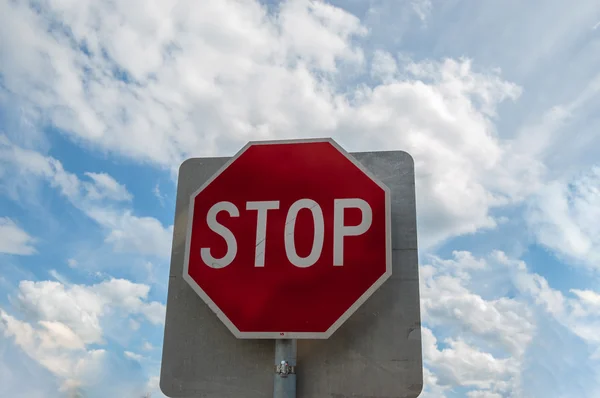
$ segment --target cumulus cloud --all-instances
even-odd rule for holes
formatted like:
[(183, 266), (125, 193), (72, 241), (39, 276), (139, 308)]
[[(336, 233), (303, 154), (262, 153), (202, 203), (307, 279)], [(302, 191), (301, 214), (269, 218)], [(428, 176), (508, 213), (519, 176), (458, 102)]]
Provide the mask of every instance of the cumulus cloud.
[(527, 216), (527, 222), (539, 242), (567, 260), (596, 269), (600, 267), (600, 227), (600, 167), (594, 167), (586, 173), (581, 174), (570, 181), (553, 181), (540, 190), (536, 196), (531, 199)]
[(80, 379), (89, 377), (89, 372), (93, 373), (95, 368), (102, 366), (102, 360), (105, 350), (86, 350), (83, 341), (67, 326), (58, 322), (48, 322), (40, 321), (39, 325), (35, 326), (17, 319), (0, 309), (0, 330), (5, 337), (14, 339), (15, 343), (29, 356), (38, 362), (62, 381), (61, 390), (73, 390), (80, 386)]
[[(58, 110), (50, 115), (54, 124), (77, 137), (105, 148), (136, 157), (162, 162), (179, 162), (183, 153), (213, 148), (219, 134), (244, 134), (263, 124), (269, 115), (284, 122), (291, 108), (281, 115), (269, 106), (281, 99), (283, 108), (298, 103), (299, 97), (289, 98), (286, 92), (306, 91), (306, 101), (313, 95), (313, 77), (307, 68), (331, 71), (339, 60), (359, 63), (363, 56), (358, 48), (349, 44), (350, 37), (366, 33), (357, 18), (335, 7), (316, 1), (297, 0), (284, 2), (276, 18), (270, 18), (258, 3), (226, 1), (218, 4), (186, 2), (176, 5), (161, 2), (143, 3), (144, 7), (121, 6), (113, 7), (102, 3), (84, 2), (68, 5), (58, 2), (43, 3), (39, 14), (26, 5), (6, 4), (2, 12), (14, 26), (4, 27), (18, 29), (21, 23), (28, 22), (30, 26), (19, 29), (23, 43), (31, 48), (4, 69), (10, 75), (9, 84), (27, 99), (38, 102), (39, 98), (21, 91), (31, 84), (41, 84), (46, 92), (47, 105), (61, 103), (66, 111)], [(83, 52), (57, 31), (55, 40), (43, 34), (50, 20), (59, 20), (71, 29), (75, 43), (85, 43), (87, 52)], [(60, 60), (49, 64), (44, 61), (44, 53), (60, 55)], [(11, 67), (25, 60), (29, 60), (30, 68), (20, 71)], [(49, 81), (41, 69), (46, 67), (54, 72)], [(202, 119), (204, 127), (200, 137), (195, 124)], [(17, 47), (8, 47), (6, 60)], [(137, 89), (124, 81), (141, 83)], [(147, 134), (150, 128), (154, 133), (151, 140)], [(215, 107), (211, 117), (207, 107)], [(254, 120), (246, 120), (249, 112)], [(254, 106), (249, 100), (259, 100)]]
[(493, 252), (490, 257), (490, 261), (503, 266), (509, 271), (515, 288), (525, 297), (531, 298), (535, 304), (557, 322), (575, 334), (594, 349), (600, 348), (600, 311), (598, 311), (598, 302), (600, 298), (600, 292), (591, 290), (570, 289), (570, 294), (566, 294), (550, 286), (546, 278), (528, 270), (527, 266), (523, 261), (509, 258), (503, 252)]
[[(552, 287), (544, 277), (530, 270), (525, 262), (500, 251), (493, 251), (484, 257), (475, 257), (471, 252), (455, 251), (449, 259), (431, 255), (420, 269), (423, 325), (423, 350), (426, 369), (425, 376), (425, 396), (443, 397), (454, 385), (467, 388), (467, 397), (526, 396), (529, 386), (522, 376), (545, 372), (543, 363), (536, 362), (534, 351), (551, 341), (569, 338), (589, 348), (577, 352), (578, 359), (586, 370), (597, 360), (594, 353), (600, 352), (600, 291), (573, 289), (566, 294)], [(562, 377), (557, 369), (554, 377)], [(566, 366), (561, 372), (570, 372)]]
[(140, 315), (152, 324), (158, 325), (164, 322), (164, 304), (148, 300), (149, 286), (121, 279), (111, 279), (94, 285), (67, 285), (51, 281), (22, 281), (14, 303), (29, 321), (20, 320), (0, 308), (0, 330), (6, 338), (11, 338), (29, 356), (60, 379), (64, 391), (73, 391), (95, 381), (105, 367), (105, 349), (90, 348), (91, 345), (105, 344), (103, 325), (103, 320), (115, 316), (125, 316)]
[(447, 339), (445, 343), (447, 347), (439, 349), (437, 340), (429, 329), (423, 327), (422, 331), (423, 341), (423, 353), (429, 365), (435, 372), (440, 384), (453, 385), (458, 385), (483, 389), (496, 388), (503, 388), (506, 380), (515, 376), (518, 371), (518, 360), (511, 358), (497, 358), (488, 352), (483, 352), (459, 339)]
[(34, 315), (36, 319), (61, 322), (74, 330), (81, 339), (87, 344), (103, 342), (100, 318), (116, 309), (122, 310), (129, 314), (140, 314), (153, 324), (161, 324), (164, 319), (164, 305), (157, 302), (147, 302), (150, 287), (143, 284), (137, 284), (124, 279), (111, 279), (91, 286), (81, 285), (65, 285), (59, 282), (49, 281), (34, 282), (30, 281), (22, 281), (19, 285), (19, 291), (17, 298), (19, 306), (29, 313)]
[(36, 253), (36, 250), (34, 246), (35, 239), (26, 232), (10, 218), (6, 217), (0, 217), (0, 253), (19, 255), (30, 255)]
[[(187, 156), (230, 155), (250, 139), (332, 136), (349, 150), (405, 149), (416, 158), (419, 219), (422, 247), (429, 247), (451, 236), (472, 233), (482, 228), (493, 228), (498, 224), (489, 211), (494, 207), (520, 201), (535, 189), (541, 170), (539, 163), (499, 141), (493, 124), (498, 105), (518, 98), (522, 88), (502, 78), (497, 70), (479, 70), (468, 60), (415, 61), (397, 58), (381, 50), (369, 59), (355, 41), (369, 32), (357, 17), (339, 8), (318, 1), (292, 0), (281, 3), (271, 11), (255, 2), (221, 2), (145, 3), (141, 8), (84, 1), (69, 5), (55, 1), (44, 2), (37, 13), (26, 3), (4, 3), (2, 13), (11, 17), (3, 28), (20, 32), (15, 38), (19, 45), (9, 47), (1, 54), (8, 87), (26, 107), (42, 106), (51, 122), (75, 140), (103, 150), (166, 167), (175, 167)], [(343, 86), (343, 77), (350, 71), (361, 76), (371, 73), (375, 85)], [(430, 7), (428, 2), (413, 2), (416, 11), (424, 15)], [(52, 28), (49, 21), (59, 21), (71, 36)], [(126, 200), (126, 194), (111, 190), (111, 194)], [(42, 33), (51, 30), (52, 38)]]
[[(494, 228), (498, 222), (488, 213), (491, 208), (521, 200), (532, 186), (524, 186), (523, 181), (536, 182), (539, 168), (530, 166), (526, 160), (514, 157), (497, 139), (491, 118), (497, 105), (502, 101), (516, 98), (520, 91), (518, 87), (501, 79), (493, 73), (480, 73), (473, 70), (471, 62), (467, 60), (458, 61), (449, 59), (439, 62), (427, 61), (418, 63), (410, 62), (394, 75), (394, 68), (389, 55), (380, 54), (375, 60), (378, 74), (386, 74), (387, 83), (372, 88), (363, 86), (355, 93), (352, 105), (348, 105), (339, 122), (339, 130), (344, 132), (344, 139), (351, 147), (375, 149), (380, 148), (403, 148), (414, 156), (417, 179), (417, 201), (422, 245), (427, 248), (449, 236), (472, 233), (482, 228)], [(521, 173), (521, 181), (515, 179), (516, 173)]]
[[(423, 353), (426, 367), (425, 396), (444, 397), (446, 390), (458, 385), (487, 393), (516, 394), (519, 387), (519, 372), (523, 365), (525, 351), (536, 333), (534, 312), (529, 303), (521, 297), (507, 298), (502, 293), (473, 288), (484, 284), (489, 275), (497, 275), (498, 271), (487, 258), (478, 258), (466, 251), (454, 251), (451, 258), (446, 259), (431, 255), (427, 264), (420, 267), (422, 320), (426, 326), (422, 329), (423, 337)], [(446, 336), (440, 343), (434, 333), (434, 329)]]
[(421, 305), (424, 317), (430, 325), (444, 327), (457, 330), (468, 329), (470, 333), (487, 340), (489, 344), (500, 346), (515, 356), (521, 356), (525, 350), (534, 333), (534, 327), (531, 311), (525, 303), (504, 297), (486, 299), (471, 291), (467, 282), (462, 278), (451, 272), (431, 266), (424, 266), (421, 275)]
[[(59, 384), (53, 375), (37, 362), (31, 358), (19, 347), (14, 344), (10, 338), (5, 337), (0, 326), (0, 378), (2, 382), (0, 385), (0, 396), (6, 397), (25, 398), (61, 398), (62, 394), (58, 392)], [(0, 325), (4, 322), (0, 320)]]
[(93, 208), (89, 210), (88, 215), (100, 224), (111, 231), (106, 238), (106, 242), (111, 243), (117, 251), (133, 252), (150, 255), (158, 255), (162, 257), (166, 257), (170, 254), (172, 236), (173, 230), (173, 226), (165, 227), (156, 219), (152, 217), (138, 217), (134, 215), (129, 211), (119, 212), (106, 208)]
[[(522, 358), (532, 339), (541, 332), (536, 328), (536, 319), (542, 314), (546, 314), (595, 348), (600, 342), (600, 292), (589, 289), (571, 289), (568, 295), (550, 286), (547, 279), (538, 273), (531, 272), (524, 261), (510, 257), (501, 251), (493, 251), (487, 257), (477, 258), (468, 252), (454, 252), (452, 258), (446, 259), (431, 255), (429, 263), (421, 267), (421, 293), (423, 318), (430, 327), (442, 327), (451, 334), (467, 330), (469, 342), (495, 349), (500, 348), (516, 358)], [(487, 284), (490, 279), (496, 282), (494, 289)], [(510, 291), (512, 298), (505, 297)]]
[(440, 386), (438, 383), (438, 377), (427, 367), (423, 367), (423, 388), (422, 392), (419, 396), (419, 398), (442, 398), (446, 397), (445, 392), (448, 388), (447, 386)]

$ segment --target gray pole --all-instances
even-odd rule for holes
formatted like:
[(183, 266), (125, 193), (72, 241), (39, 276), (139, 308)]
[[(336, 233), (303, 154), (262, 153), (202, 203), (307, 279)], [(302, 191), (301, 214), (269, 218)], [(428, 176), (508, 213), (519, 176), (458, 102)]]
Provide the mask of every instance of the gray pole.
[(275, 339), (275, 358), (274, 393), (273, 398), (296, 398), (296, 369), (297, 341), (294, 339)]

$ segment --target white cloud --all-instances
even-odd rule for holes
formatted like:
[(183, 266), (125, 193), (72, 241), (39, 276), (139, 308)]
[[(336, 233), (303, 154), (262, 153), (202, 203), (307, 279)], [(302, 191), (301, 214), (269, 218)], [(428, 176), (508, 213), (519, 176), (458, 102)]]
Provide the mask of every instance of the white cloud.
[(88, 185), (88, 192), (87, 194), (90, 199), (102, 199), (106, 198), (118, 201), (131, 201), (132, 196), (123, 185), (119, 184), (113, 177), (105, 173), (98, 173), (86, 172), (85, 175), (92, 179), (94, 183), (93, 185)]
[(152, 389), (158, 389), (159, 387), (159, 380), (160, 380), (158, 376), (153, 376), (149, 379), (148, 384), (149, 388)]
[[(172, 236), (172, 226), (165, 228), (157, 219), (150, 217), (139, 217), (132, 214), (131, 210), (115, 207), (115, 202), (130, 201), (132, 196), (123, 185), (118, 183), (114, 178), (105, 173), (84, 173), (91, 181), (80, 180), (76, 175), (64, 170), (61, 162), (51, 157), (43, 155), (35, 151), (23, 149), (6, 142), (0, 142), (0, 161), (16, 168), (17, 172), (21, 174), (18, 179), (30, 175), (45, 178), (51, 185), (59, 190), (70, 202), (109, 231), (106, 240), (119, 251), (133, 252), (158, 256), (166, 258), (170, 252), (170, 244)], [(23, 239), (21, 235), (15, 234), (13, 239)], [(11, 239), (6, 239), (9, 244)]]
[(159, 184), (157, 183), (154, 188), (153, 191), (153, 193), (158, 200), (162, 207), (163, 206), (164, 208), (165, 202), (165, 197), (161, 192)]
[(279, 15), (278, 26), (281, 30), (280, 39), (288, 56), (298, 56), (316, 68), (332, 72), (336, 70), (336, 63), (339, 59), (358, 62), (362, 62), (362, 51), (349, 43), (349, 39), (356, 35), (363, 35), (367, 33), (366, 29), (362, 26), (359, 19), (341, 9), (319, 1), (293, 0), (282, 3)]
[(470, 335), (474, 335), (484, 339), (491, 345), (502, 347), (516, 357), (521, 356), (532, 338), (535, 330), (532, 314), (526, 303), (504, 297), (486, 299), (470, 290), (471, 278), (470, 273), (479, 270), (485, 270), (487, 266), (485, 260), (474, 258), (470, 252), (455, 252), (453, 260), (443, 260), (437, 257), (432, 257), (432, 265), (423, 265), (421, 272), (421, 305), (423, 316), (429, 325), (442, 327), (452, 330), (469, 330)]
[(581, 302), (586, 304), (593, 308), (597, 308), (600, 309), (600, 294), (590, 290), (571, 289), (571, 292), (577, 296)]
[(22, 281), (19, 285), (19, 292), (17, 298), (20, 307), (40, 320), (62, 322), (70, 328), (87, 344), (103, 342), (101, 322), (102, 317), (116, 310), (121, 310), (128, 314), (140, 314), (153, 324), (161, 324), (164, 320), (164, 305), (157, 302), (147, 302), (150, 287), (146, 285), (133, 283), (123, 279), (112, 279), (91, 286), (81, 285), (72, 285), (66, 286), (58, 282), (48, 281), (35, 282), (31, 281)]
[(139, 354), (134, 353), (129, 351), (125, 351), (124, 354), (126, 357), (135, 361), (140, 362), (144, 361), (146, 358), (143, 356)]
[(166, 397), (162, 392), (159, 387), (159, 380), (160, 380), (159, 376), (151, 376), (148, 381), (146, 389), (149, 391), (147, 397), (158, 398), (166, 398)]
[(19, 285), (18, 301), (25, 311), (30, 312), (38, 319), (63, 322), (75, 331), (85, 343), (102, 343), (102, 331), (99, 318), (104, 313), (104, 300), (98, 295), (84, 287), (76, 286), (69, 288), (58, 282), (48, 281), (37, 282), (29, 281), (22, 281)]
[(33, 150), (24, 149), (12, 144), (8, 140), (0, 141), (0, 160), (5, 167), (14, 167), (17, 174), (22, 178), (32, 175), (45, 178), (52, 186), (56, 188), (75, 205), (90, 203), (102, 203), (104, 199), (115, 201), (131, 201), (131, 195), (124, 186), (120, 184), (112, 177), (105, 173), (97, 173), (85, 172), (90, 181), (81, 180), (75, 175), (65, 170), (61, 162), (53, 157), (47, 156)]
[(514, 276), (514, 285), (524, 293), (528, 294), (535, 299), (535, 302), (551, 314), (557, 316), (561, 316), (565, 310), (565, 300), (562, 293), (550, 287), (546, 279), (538, 274), (532, 274), (522, 270)]
[[(600, 345), (600, 292), (590, 289), (571, 289), (570, 294), (565, 294), (552, 287), (544, 277), (530, 271), (524, 261), (510, 257), (500, 251), (493, 251), (480, 259), (469, 252), (457, 251), (448, 259), (430, 255), (429, 263), (420, 268), (423, 329), (423, 351), (426, 370), (425, 396), (442, 396), (456, 385), (473, 389), (465, 394), (469, 397), (528, 396), (526, 392), (531, 390), (527, 377), (546, 372), (545, 364), (537, 359), (535, 350), (543, 349), (551, 341), (565, 341), (560, 349), (569, 351), (566, 338), (587, 344), (587, 348), (574, 352), (572, 360), (576, 357), (586, 371), (596, 363)], [(559, 377), (571, 366), (565, 365), (565, 369), (556, 371), (553, 377)], [(438, 335), (444, 336), (440, 342)]]
[(438, 383), (438, 377), (427, 367), (423, 367), (423, 388), (422, 392), (419, 396), (419, 398), (446, 398), (445, 391), (449, 387), (440, 386)]
[(516, 375), (518, 371), (518, 361), (511, 358), (497, 358), (488, 352), (483, 352), (459, 339), (447, 339), (444, 343), (448, 346), (439, 350), (437, 340), (431, 331), (427, 328), (422, 328), (423, 340), (423, 353), (430, 367), (435, 371), (440, 384), (444, 385), (460, 385), (483, 389), (496, 388), (504, 388), (506, 382)]
[[(530, 343), (537, 333), (534, 312), (527, 300), (519, 296), (512, 298), (504, 297), (502, 289), (486, 289), (487, 280), (497, 280), (502, 286), (507, 270), (504, 266), (498, 269), (489, 258), (478, 258), (465, 251), (455, 251), (449, 259), (429, 255), (430, 264), (422, 265), (420, 271), (422, 320), (423, 318), (422, 339), (424, 361), (426, 368), (424, 397), (442, 397), (455, 386), (471, 388), (474, 395), (486, 393), (504, 396), (519, 396), (520, 374), (523, 368), (525, 354)], [(441, 343), (434, 334), (434, 330), (445, 337)]]
[[(385, 148), (401, 148), (407, 150), (415, 159), (420, 238), (423, 247), (428, 247), (450, 236), (472, 233), (482, 228), (493, 228), (498, 224), (490, 214), (491, 208), (517, 202), (528, 196), (536, 186), (542, 169), (535, 161), (504, 147), (496, 137), (492, 120), (497, 105), (504, 100), (515, 99), (520, 93), (519, 87), (504, 81), (494, 72), (482, 73), (474, 71), (471, 62), (447, 59), (441, 62), (408, 63), (389, 83), (372, 88), (363, 87), (354, 93), (355, 99), (345, 110), (339, 124), (339, 129), (344, 131), (343, 140), (352, 148), (370, 149)], [(384, 68), (385, 61), (376, 58), (378, 69)], [(389, 75), (393, 68), (389, 65), (381, 73)]]
[[(147, 300), (150, 287), (121, 279), (111, 279), (91, 286), (81, 285), (64, 285), (58, 282), (48, 281), (37, 282), (22, 281), (14, 304), (33, 322), (21, 321), (0, 308), (0, 332), (7, 338), (11, 338), (30, 357), (47, 369), (59, 379), (63, 390), (67, 392), (72, 392), (98, 382), (106, 368), (105, 350), (89, 348), (93, 344), (104, 344), (103, 321), (115, 316), (128, 318), (133, 315), (140, 315), (153, 324), (161, 324), (164, 320), (165, 305)], [(131, 353), (130, 358), (138, 360), (142, 358)]]
[[(21, 148), (13, 145), (7, 140), (0, 142), (0, 160), (6, 168), (14, 165), (15, 173), (19, 179), (32, 175), (46, 178), (51, 185), (56, 188), (66, 197), (70, 199), (78, 199), (85, 191), (82, 184), (76, 176), (65, 171), (61, 163), (57, 160), (53, 158), (45, 156), (35, 151)], [(7, 174), (4, 179), (9, 179)]]
[(3, 325), (4, 321), (0, 320), (0, 379), (2, 382), (0, 385), (0, 396), (4, 397), (19, 398), (62, 398), (63, 394), (58, 393), (59, 386), (54, 377), (42, 366), (31, 358), (5, 336)]
[(54, 269), (52, 269), (49, 271), (48, 272), (54, 279), (63, 284), (68, 284), (70, 283), (68, 279), (63, 275)]
[(150, 342), (146, 341), (145, 341), (142, 346), (142, 349), (145, 351), (151, 351), (155, 349), (155, 348)]
[(396, 61), (394, 57), (389, 53), (381, 50), (376, 50), (373, 55), (373, 59), (371, 63), (371, 76), (382, 81), (386, 83), (393, 81), (396, 76), (398, 72), (398, 66)]
[(528, 224), (539, 242), (552, 250), (567, 260), (593, 268), (600, 268), (600, 223), (596, 220), (600, 220), (600, 167), (593, 167), (589, 172), (575, 178), (569, 182), (555, 181), (548, 184), (531, 200), (527, 217)]
[(521, 294), (532, 299), (534, 303), (558, 322), (567, 328), (593, 347), (600, 347), (600, 313), (598, 303), (600, 299), (600, 291), (571, 289), (572, 296), (566, 296), (562, 292), (551, 287), (546, 279), (539, 274), (530, 272), (524, 262), (508, 258), (503, 252), (494, 252), (490, 258), (494, 261), (505, 266), (509, 269), (514, 286)]
[(413, 9), (420, 19), (424, 21), (425, 20), (432, 9), (432, 4), (431, 0), (413, 0), (412, 5)]
[(86, 350), (84, 343), (68, 326), (59, 322), (40, 321), (39, 326), (35, 327), (28, 323), (16, 319), (0, 309), (0, 330), (6, 338), (12, 337), (17, 345), (29, 356), (38, 362), (44, 367), (62, 380), (62, 389), (66, 391), (73, 390), (79, 387), (82, 379), (90, 376), (96, 368), (100, 367), (105, 350)]
[(11, 219), (7, 217), (0, 217), (0, 253), (20, 255), (30, 255), (36, 253), (36, 249), (34, 247), (35, 239), (32, 237), (20, 227)]
[(137, 252), (142, 254), (155, 255), (165, 258), (169, 255), (171, 248), (171, 243), (173, 230), (173, 226), (166, 228), (156, 219), (151, 217), (138, 217), (134, 215), (129, 211), (121, 212), (117, 212), (111, 209), (103, 208), (93, 208), (89, 210), (88, 215), (97, 222), (111, 231), (106, 238), (107, 243), (112, 243), (116, 250), (128, 252)]
[(52, 321), (40, 321), (39, 325), (46, 329), (44, 334), (40, 334), (41, 341), (40, 344), (41, 348), (50, 349), (55, 348), (78, 349), (83, 349), (85, 344), (78, 335), (73, 332), (68, 326), (60, 322)]
[[(167, 162), (178, 162), (182, 153), (199, 150), (205, 145), (196, 135), (195, 123), (203, 119), (209, 148), (229, 126), (238, 134), (253, 127), (245, 121), (248, 103), (230, 103), (236, 92), (245, 92), (247, 97), (260, 86), (276, 91), (278, 80), (282, 83), (280, 96), (293, 89), (295, 79), (304, 74), (303, 67), (299, 67), (300, 76), (287, 68), (300, 60), (315, 68), (331, 71), (337, 59), (360, 63), (361, 51), (348, 43), (351, 36), (365, 33), (357, 18), (341, 10), (320, 2), (299, 0), (283, 3), (277, 19), (267, 17), (264, 8), (253, 2), (242, 3), (227, 1), (216, 4), (189, 2), (174, 6), (164, 3), (145, 4), (135, 14), (132, 7), (110, 7), (101, 3), (78, 2), (76, 7), (57, 2), (45, 3), (40, 16), (25, 5), (4, 4), (3, 15), (10, 15), (6, 29), (18, 29), (23, 34), (18, 36), (31, 48), (4, 68), (4, 72), (10, 75), (9, 84), (24, 97), (37, 102), (39, 98), (21, 91), (34, 82), (47, 90), (46, 105), (61, 103), (66, 111), (57, 110), (50, 115), (54, 124), (87, 141), (131, 156)], [(76, 41), (85, 41), (91, 56), (87, 57), (56, 31), (56, 41), (43, 34), (51, 18), (59, 18), (64, 25), (71, 27)], [(116, 66), (142, 84), (138, 89), (118, 81), (112, 73)], [(61, 57), (49, 64), (44, 61), (44, 52)], [(31, 66), (20, 71), (12, 67), (26, 61)], [(40, 67), (56, 72), (49, 81)], [(211, 103), (217, 108), (213, 116), (204, 112)], [(9, 47), (5, 55), (9, 55), (18, 47)], [(263, 118), (272, 113), (267, 105)], [(148, 129), (153, 129), (152, 140), (147, 135)], [(95, 17), (100, 17), (103, 23), (97, 25)], [(29, 27), (19, 28), (20, 23), (28, 23)], [(305, 74), (309, 85), (311, 75)], [(230, 115), (231, 123), (225, 122)]]
[(130, 319), (129, 321), (129, 325), (132, 330), (138, 330), (140, 327), (141, 326), (139, 322), (133, 319)]
[[(419, 218), (422, 247), (429, 247), (451, 236), (466, 234), (498, 225), (489, 209), (521, 200), (536, 188), (542, 166), (498, 139), (493, 123), (499, 103), (517, 99), (522, 89), (502, 79), (496, 70), (477, 70), (469, 60), (398, 61), (386, 52), (377, 52), (370, 67), (356, 40), (369, 32), (351, 13), (318, 1), (292, 0), (281, 3), (272, 15), (255, 2), (183, 2), (176, 6), (161, 2), (147, 2), (134, 13), (135, 8), (84, 1), (69, 6), (55, 0), (44, 3), (37, 14), (26, 4), (11, 3), (2, 5), (8, 28), (17, 43), (5, 50), (2, 69), (9, 88), (25, 107), (42, 106), (49, 121), (78, 142), (135, 159), (174, 168), (184, 157), (231, 154), (248, 140), (331, 135), (349, 150), (386, 149), (406, 149), (416, 158)], [(370, 70), (384, 82), (372, 87), (343, 87), (344, 73), (366, 74)], [(52, 40), (44, 34), (53, 18), (69, 29), (71, 38), (54, 29)], [(430, 7), (426, 1), (412, 4), (422, 14)]]

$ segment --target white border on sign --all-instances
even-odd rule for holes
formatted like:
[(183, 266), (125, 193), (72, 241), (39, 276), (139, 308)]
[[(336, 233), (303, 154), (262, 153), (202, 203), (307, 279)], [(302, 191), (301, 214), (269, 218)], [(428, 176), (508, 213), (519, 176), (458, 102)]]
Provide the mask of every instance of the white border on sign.
[[(234, 335), (240, 339), (327, 339), (386, 281), (392, 275), (391, 209), (391, 193), (390, 189), (336, 142), (331, 138), (309, 138), (305, 139), (275, 140), (269, 141), (250, 141), (224, 164), (218, 171), (190, 196), (183, 273), (183, 278)], [(242, 332), (236, 327), (214, 302), (193, 279), (188, 272), (195, 197), (211, 183), (251, 146), (260, 145), (306, 143), (315, 143), (318, 142), (328, 142), (333, 146), (357, 167), (385, 191), (386, 264), (386, 272), (352, 304), (349, 308), (327, 331), (318, 333), (306, 332), (289, 332), (285, 331), (271, 332)]]

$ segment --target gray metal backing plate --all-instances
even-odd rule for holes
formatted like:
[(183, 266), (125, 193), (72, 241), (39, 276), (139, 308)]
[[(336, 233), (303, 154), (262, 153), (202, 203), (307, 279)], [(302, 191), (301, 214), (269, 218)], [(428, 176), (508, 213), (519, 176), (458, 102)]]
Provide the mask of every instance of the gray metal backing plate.
[[(401, 151), (351, 153), (352, 155), (390, 188), (392, 199), (393, 274), (328, 340), (298, 340), (297, 398), (344, 398), (348, 397), (381, 398), (416, 398), (422, 390), (422, 364), (414, 173), (414, 166), (411, 156)], [(195, 158), (184, 161), (179, 171), (174, 229), (160, 385), (163, 392), (171, 397), (252, 398), (272, 398), (273, 384), (274, 340), (237, 340), (182, 278), (189, 197), (226, 162), (229, 158)]]

